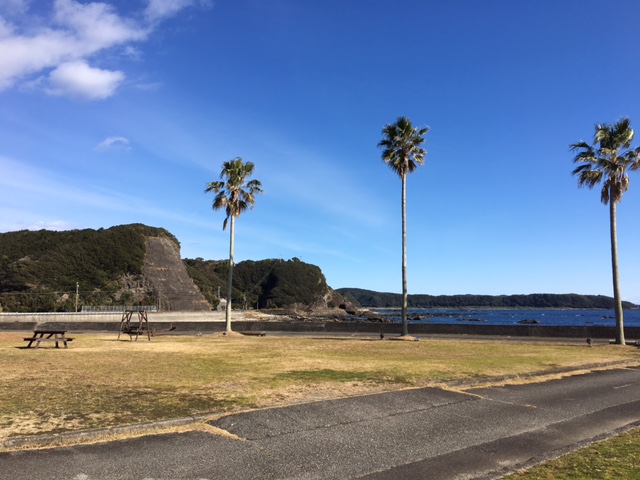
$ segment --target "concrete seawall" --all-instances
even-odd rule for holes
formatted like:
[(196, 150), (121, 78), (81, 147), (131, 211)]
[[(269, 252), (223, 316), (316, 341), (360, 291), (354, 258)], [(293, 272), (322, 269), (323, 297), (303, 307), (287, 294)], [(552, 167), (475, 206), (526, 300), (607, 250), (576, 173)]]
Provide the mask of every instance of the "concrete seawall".
[[(517, 325), (421, 324), (409, 324), (410, 335), (448, 334), (465, 335), (483, 335), (521, 337), (615, 338), (615, 328), (595, 326), (563, 327), (532, 325)], [(243, 312), (237, 311), (232, 315), (233, 329), (240, 332), (290, 332), (323, 333), (359, 333), (397, 335), (401, 334), (401, 325), (360, 321), (279, 321), (247, 320)], [(100, 331), (117, 332), (122, 317), (122, 313), (94, 313), (88, 314), (76, 313), (16, 314), (0, 313), (0, 331), (32, 331), (38, 324), (53, 323), (69, 331)], [(148, 314), (150, 328), (165, 329), (170, 325), (176, 327), (175, 333), (210, 332), (224, 331), (224, 312), (153, 312)], [(624, 332), (628, 341), (640, 340), (640, 327), (627, 327)], [(131, 321), (138, 322), (135, 314)]]
[[(92, 312), (88, 313), (82, 312), (77, 313), (67, 312), (53, 312), (51, 313), (0, 313), (0, 329), (3, 323), (28, 322), (40, 323), (49, 322), (58, 323), (115, 322), (120, 322), (122, 318), (122, 312)], [(164, 323), (167, 322), (201, 322), (224, 321), (225, 317), (225, 312), (212, 311), (204, 311), (200, 312), (148, 312), (149, 321)], [(241, 320), (245, 318), (244, 312), (235, 310), (232, 314), (232, 320)], [(131, 320), (137, 320), (135, 312)]]

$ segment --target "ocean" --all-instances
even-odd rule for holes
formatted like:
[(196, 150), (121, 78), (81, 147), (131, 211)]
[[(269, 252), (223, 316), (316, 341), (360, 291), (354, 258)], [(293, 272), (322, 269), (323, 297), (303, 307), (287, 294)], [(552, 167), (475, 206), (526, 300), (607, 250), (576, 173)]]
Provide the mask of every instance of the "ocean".
[[(408, 322), (416, 324), (454, 324), (461, 323), (491, 325), (535, 324), (546, 326), (615, 326), (615, 312), (611, 310), (536, 309), (408, 309)], [(640, 310), (624, 310), (624, 325), (631, 327), (640, 327)], [(374, 309), (376, 313), (383, 315), (395, 322), (401, 322), (401, 314), (399, 309)]]

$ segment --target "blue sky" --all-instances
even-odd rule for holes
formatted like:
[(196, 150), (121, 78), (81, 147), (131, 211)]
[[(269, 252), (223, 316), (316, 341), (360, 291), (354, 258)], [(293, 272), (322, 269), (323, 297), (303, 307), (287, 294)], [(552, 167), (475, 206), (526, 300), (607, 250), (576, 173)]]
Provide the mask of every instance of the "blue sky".
[[(401, 291), (400, 179), (381, 161), (378, 145), (384, 125), (405, 114), (418, 126), (428, 126), (426, 164), (408, 178), (408, 256), (410, 293), (447, 294), (579, 293), (612, 295), (607, 207), (600, 203), (598, 190), (578, 189), (568, 145), (592, 137), (594, 124), (628, 116), (640, 129), (640, 37), (637, 30), (640, 5), (636, 0), (562, 0), (341, 1), (282, 0), (2, 0), (0, 12), (0, 230), (97, 228), (138, 222), (167, 229), (180, 239), (183, 258), (225, 259), (228, 255), (228, 232), (222, 232), (223, 212), (211, 210), (212, 195), (204, 195), (206, 182), (218, 179), (222, 162), (239, 156), (255, 163), (255, 175), (265, 192), (236, 223), (236, 260), (295, 257), (321, 267), (331, 287), (354, 287), (393, 292)], [(617, 209), (623, 298), (640, 303), (640, 172), (631, 172), (631, 186)]]

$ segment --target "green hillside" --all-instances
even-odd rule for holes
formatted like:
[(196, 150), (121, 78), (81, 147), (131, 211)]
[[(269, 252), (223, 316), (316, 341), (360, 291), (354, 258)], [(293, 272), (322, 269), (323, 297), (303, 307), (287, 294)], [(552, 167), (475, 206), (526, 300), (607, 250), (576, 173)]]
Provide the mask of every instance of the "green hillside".
[[(589, 309), (613, 309), (613, 301), (612, 297), (602, 296), (571, 294), (540, 294), (506, 295), (493, 296), (487, 295), (444, 295), (436, 296), (421, 294), (408, 295), (408, 308), (474, 308), (478, 307), (491, 308), (566, 308)], [(378, 292), (355, 288), (340, 288), (335, 291), (343, 296), (346, 300), (363, 307), (386, 308), (402, 307), (402, 294)], [(629, 309), (639, 307), (629, 302), (623, 302), (623, 307)]]
[[(255, 261), (248, 260), (236, 264), (234, 268), (232, 304), (238, 307), (255, 308), (280, 308), (296, 305), (327, 307), (326, 298), (332, 293), (320, 268), (294, 258), (290, 260), (270, 259)], [(226, 297), (228, 268), (228, 261), (218, 261), (198, 259), (184, 259), (189, 274), (210, 303), (217, 304), (217, 293), (219, 287), (222, 297)]]
[[(78, 306), (155, 305), (159, 302), (158, 289), (165, 300), (173, 294), (170, 304), (178, 305), (180, 297), (187, 296), (184, 283), (170, 274), (186, 267), (186, 272), (213, 308), (218, 304), (218, 290), (226, 298), (228, 261), (196, 259), (179, 259), (179, 241), (165, 229), (135, 224), (96, 230), (89, 229), (66, 231), (19, 231), (0, 234), (0, 311), (16, 312), (76, 311), (76, 288), (78, 288)], [(326, 307), (332, 292), (319, 267), (293, 259), (287, 261), (273, 259), (257, 261), (243, 261), (234, 268), (234, 291), (232, 301), (234, 308), (279, 308), (297, 305)], [(146, 250), (158, 242), (147, 242), (150, 237), (166, 239), (155, 249)], [(160, 286), (160, 281), (170, 282)]]
[[(76, 285), (80, 288), (81, 304), (103, 305), (120, 301), (123, 293), (121, 289), (123, 276), (141, 276), (144, 262), (145, 248), (145, 238), (149, 236), (169, 238), (179, 248), (179, 241), (165, 229), (150, 227), (140, 224), (132, 224), (97, 230), (89, 229), (65, 231), (19, 231), (0, 234), (0, 303), (5, 311), (51, 311), (74, 310)], [(131, 297), (125, 294), (124, 301)]]

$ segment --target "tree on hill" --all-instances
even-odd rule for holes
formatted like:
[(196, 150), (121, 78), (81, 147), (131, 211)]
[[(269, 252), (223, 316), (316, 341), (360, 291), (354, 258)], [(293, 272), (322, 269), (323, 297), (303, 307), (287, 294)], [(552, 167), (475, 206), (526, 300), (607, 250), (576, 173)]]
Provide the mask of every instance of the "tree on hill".
[(412, 173), (418, 166), (424, 164), (424, 158), (427, 153), (421, 146), (425, 141), (424, 136), (428, 131), (428, 127), (420, 128), (414, 127), (408, 117), (400, 116), (394, 124), (386, 125), (382, 131), (383, 138), (377, 146), (383, 148), (382, 159), (401, 178), (402, 188), (402, 291), (403, 298), (402, 309), (402, 336), (408, 336), (407, 311), (407, 263), (406, 240), (406, 180), (407, 174)]
[(193, 259), (186, 258), (182, 260), (190, 277), (214, 310), (218, 307), (220, 295), (219, 294), (221, 288), (226, 285), (228, 270), (225, 270), (224, 275), (220, 270), (218, 263), (224, 263), (210, 260), (205, 260), (200, 257)]
[[(74, 310), (76, 286), (80, 285), (79, 297), (82, 305), (117, 305), (126, 300), (121, 296), (126, 289), (125, 278), (141, 279), (145, 257), (147, 237), (167, 238), (179, 248), (179, 241), (165, 229), (138, 224), (131, 224), (96, 230), (90, 229), (62, 231), (14, 231), (0, 234), (0, 301), (5, 310), (20, 312), (35, 311), (40, 312)], [(154, 303), (154, 292), (142, 286), (137, 293), (137, 301), (142, 301), (146, 304)]]
[[(270, 308), (317, 307), (322, 308), (335, 306), (336, 302), (330, 300), (331, 291), (320, 268), (294, 258), (290, 260), (275, 259), (247, 260), (237, 263), (234, 267), (232, 300), (237, 308), (239, 304), (244, 308)], [(211, 303), (216, 304), (215, 292), (219, 286), (224, 284), (228, 274), (228, 262), (198, 259), (184, 259), (183, 261), (195, 283)]]
[(629, 188), (629, 178), (627, 172), (640, 168), (640, 147), (633, 149), (629, 147), (635, 135), (628, 118), (623, 118), (613, 125), (605, 124), (596, 124), (595, 129), (593, 144), (582, 141), (571, 145), (570, 150), (578, 152), (574, 158), (574, 163), (580, 164), (572, 171), (578, 178), (578, 186), (592, 188), (602, 182), (601, 197), (602, 204), (609, 205), (611, 253), (614, 301), (616, 321), (616, 344), (625, 345), (623, 311), (620, 290), (618, 258), (616, 205), (621, 201), (623, 194)]
[(233, 289), (232, 281), (234, 260), (234, 241), (235, 219), (246, 210), (253, 208), (256, 194), (262, 193), (261, 184), (258, 180), (248, 180), (254, 169), (254, 164), (250, 162), (243, 163), (242, 158), (238, 157), (233, 160), (223, 162), (222, 169), (220, 176), (221, 181), (208, 182), (205, 193), (216, 193), (212, 206), (213, 210), (224, 209), (226, 214), (223, 224), (223, 231), (230, 222), (230, 242), (229, 259), (228, 290), (226, 308), (226, 332), (231, 332), (231, 304)]

